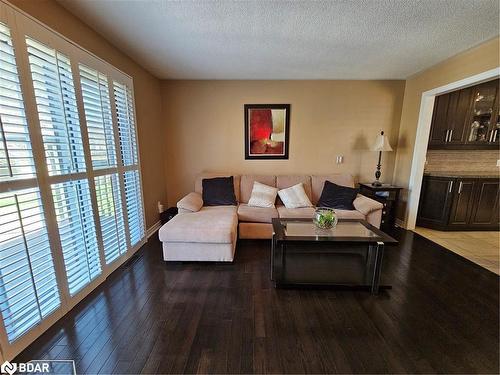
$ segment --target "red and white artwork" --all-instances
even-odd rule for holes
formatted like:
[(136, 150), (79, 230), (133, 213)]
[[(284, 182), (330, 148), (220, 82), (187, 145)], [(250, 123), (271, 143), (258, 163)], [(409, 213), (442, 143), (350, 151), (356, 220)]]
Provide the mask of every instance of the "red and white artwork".
[(269, 105), (260, 104), (256, 105), (245, 105), (245, 143), (246, 159), (288, 159), (288, 140), (289, 124), (290, 106), (286, 104), (274, 105)]

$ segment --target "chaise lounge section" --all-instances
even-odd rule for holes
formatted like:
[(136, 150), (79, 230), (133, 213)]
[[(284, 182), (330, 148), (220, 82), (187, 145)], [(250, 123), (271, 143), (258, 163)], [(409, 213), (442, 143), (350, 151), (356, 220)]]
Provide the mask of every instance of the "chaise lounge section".
[[(254, 182), (256, 181), (266, 185), (276, 187), (281, 190), (302, 183), (306, 194), (315, 206), (320, 197), (326, 180), (342, 186), (354, 187), (354, 178), (348, 174), (312, 175), (289, 175), (283, 176), (261, 175), (251, 175), (233, 176), (235, 197), (238, 203), (236, 206), (203, 206), (202, 193), (202, 180), (208, 178), (227, 176), (227, 174), (203, 174), (196, 177), (195, 191), (187, 195), (178, 202), (179, 214), (160, 228), (159, 237), (162, 242), (164, 261), (233, 261), (237, 239), (270, 239), (272, 235), (272, 218), (297, 218), (312, 217), (316, 207), (286, 208), (277, 197), (276, 207), (254, 207), (248, 205)], [(379, 202), (359, 194), (353, 202), (355, 210), (335, 210), (339, 218), (355, 218), (364, 219), (376, 227), (380, 226), (383, 205)]]

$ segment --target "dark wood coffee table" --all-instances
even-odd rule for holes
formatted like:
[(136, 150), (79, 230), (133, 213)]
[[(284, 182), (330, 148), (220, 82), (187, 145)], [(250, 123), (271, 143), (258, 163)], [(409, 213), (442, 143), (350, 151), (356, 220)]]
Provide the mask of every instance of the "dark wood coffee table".
[(297, 285), (323, 285), (359, 286), (369, 288), (372, 294), (377, 294), (379, 290), (380, 276), (385, 244), (395, 244), (397, 241), (364, 220), (356, 219), (344, 219), (339, 221), (336, 227), (328, 230), (317, 229), (312, 219), (272, 219), (273, 229), (271, 264), (271, 278), (277, 287)]

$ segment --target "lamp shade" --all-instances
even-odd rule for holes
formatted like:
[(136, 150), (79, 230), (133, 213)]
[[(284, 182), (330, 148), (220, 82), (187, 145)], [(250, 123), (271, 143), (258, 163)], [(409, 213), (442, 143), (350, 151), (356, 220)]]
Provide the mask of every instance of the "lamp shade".
[(393, 151), (392, 147), (390, 145), (387, 136), (385, 136), (383, 130), (377, 137), (371, 149), (373, 151)]

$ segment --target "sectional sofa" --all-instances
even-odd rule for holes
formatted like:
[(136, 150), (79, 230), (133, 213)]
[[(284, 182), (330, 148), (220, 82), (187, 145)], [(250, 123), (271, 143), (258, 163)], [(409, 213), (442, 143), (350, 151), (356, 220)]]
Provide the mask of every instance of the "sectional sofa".
[[(248, 205), (252, 190), (254, 181), (282, 189), (301, 183), (312, 204), (318, 203), (325, 181), (328, 180), (338, 185), (354, 187), (354, 178), (348, 174), (312, 175), (233, 175), (235, 194), (238, 206), (218, 206), (204, 207), (202, 199), (202, 179), (228, 176), (228, 174), (203, 174), (196, 177), (194, 191), (183, 198), (176, 204), (180, 213), (160, 228), (159, 237), (162, 242), (164, 261), (233, 261), (237, 239), (270, 239), (272, 235), (271, 218), (300, 218), (313, 216), (315, 208), (311, 207), (288, 209), (282, 205), (278, 197), (275, 208), (252, 207)], [(353, 203), (355, 210), (336, 210), (339, 218), (357, 218), (364, 219), (376, 227), (380, 226), (383, 205), (379, 202), (359, 194)]]

